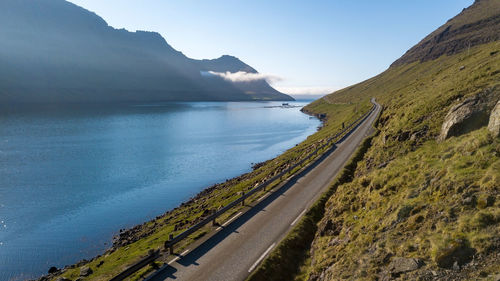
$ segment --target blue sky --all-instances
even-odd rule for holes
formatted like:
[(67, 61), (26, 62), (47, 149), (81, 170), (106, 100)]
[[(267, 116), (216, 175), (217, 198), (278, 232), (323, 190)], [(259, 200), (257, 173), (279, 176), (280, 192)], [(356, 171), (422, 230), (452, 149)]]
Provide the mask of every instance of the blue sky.
[(472, 4), (474, 0), (420, 0), (416, 1), (386, 0), (377, 1), (367, 0), (350, 1), (346, 0), (315, 1), (275, 0), (214, 0), (210, 1), (180, 0), (70, 0), (72, 2), (97, 13), (115, 28), (125, 28), (131, 31), (140, 30), (157, 31), (175, 48), (191, 58), (215, 58), (225, 54), (236, 56), (262, 73), (280, 77), (272, 83), (276, 88), (288, 93), (325, 93), (351, 85), (371, 77), (387, 69), (390, 64), (429, 33), (457, 14), (464, 8)]

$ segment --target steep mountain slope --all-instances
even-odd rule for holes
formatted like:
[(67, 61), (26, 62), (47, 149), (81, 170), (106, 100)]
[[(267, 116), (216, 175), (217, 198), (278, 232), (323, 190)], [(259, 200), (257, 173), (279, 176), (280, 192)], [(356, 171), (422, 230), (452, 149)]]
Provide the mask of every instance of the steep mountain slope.
[[(461, 108), (472, 109), (471, 101), (480, 105), (477, 113), (489, 117), (493, 107), (500, 100), (500, 44), (499, 39), (500, 0), (482, 0), (476, 2), (411, 49), (385, 72), (369, 80), (332, 94), (310, 105), (309, 110), (313, 111), (321, 105), (362, 101), (374, 96), (385, 107), (377, 128), (379, 132), (371, 142), (371, 147), (359, 163), (351, 182), (341, 185), (327, 203), (324, 218), (320, 221), (311, 250), (311, 262), (307, 267), (309, 280), (472, 280), (480, 279), (497, 280), (500, 272), (500, 192), (500, 139), (487, 131), (488, 118), (477, 118), (457, 110)], [(450, 137), (436, 140), (447, 127), (442, 123), (453, 122), (462, 129)]]
[(363, 82), (331, 94), (305, 107), (310, 112), (327, 114), (330, 119), (329, 108), (349, 104), (364, 104), (373, 96), (385, 107), (376, 126), (377, 132), (362, 148), (352, 164), (344, 170), (330, 189), (331, 194), (321, 211), (314, 210), (307, 214), (290, 235), (280, 244), (250, 280), (267, 280), (262, 276), (272, 276), (274, 280), (312, 280), (316, 281), (333, 280), (500, 280), (500, 137), (494, 127), (500, 117), (500, 44), (498, 19), (500, 15), (500, 0), (482, 0), (475, 3), (420, 42), (384, 72)]
[(498, 1), (483, 0), (485, 1), (477, 1), (471, 6), (465, 9), (457, 16), (451, 19), (438, 29), (427, 36), (416, 45), (409, 50), (399, 59), (394, 62), (391, 66), (398, 66), (416, 61), (425, 61), (435, 59), (444, 54), (448, 55), (452, 55), (477, 45), (500, 40), (500, 6)]
[(172, 48), (159, 34), (152, 32), (117, 30), (109, 26), (103, 19), (91, 12), (63, 0), (6, 0), (0, 2), (0, 59), (2, 66), (0, 70), (0, 103), (25, 102), (122, 102), (145, 101), (196, 100), (290, 100), (291, 98), (275, 90), (263, 79), (247, 86), (230, 82), (218, 77), (203, 77), (201, 71), (256, 71), (236, 58), (228, 56), (213, 60), (192, 60)]

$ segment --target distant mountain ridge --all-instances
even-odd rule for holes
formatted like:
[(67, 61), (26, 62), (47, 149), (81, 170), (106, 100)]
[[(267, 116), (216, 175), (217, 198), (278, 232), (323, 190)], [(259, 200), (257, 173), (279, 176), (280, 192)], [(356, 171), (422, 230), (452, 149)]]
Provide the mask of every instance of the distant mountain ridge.
[(121, 102), (182, 101), (294, 100), (289, 96), (274, 90), (264, 79), (242, 83), (234, 83), (217, 76), (205, 77), (200, 74), (204, 71), (231, 72), (243, 71), (257, 74), (257, 71), (235, 57), (225, 56), (212, 60), (193, 60), (171, 47), (159, 33), (142, 31), (132, 32), (111, 27), (99, 16), (78, 6), (63, 0), (2, 0), (0, 4), (0, 67), (0, 103), (88, 103)]

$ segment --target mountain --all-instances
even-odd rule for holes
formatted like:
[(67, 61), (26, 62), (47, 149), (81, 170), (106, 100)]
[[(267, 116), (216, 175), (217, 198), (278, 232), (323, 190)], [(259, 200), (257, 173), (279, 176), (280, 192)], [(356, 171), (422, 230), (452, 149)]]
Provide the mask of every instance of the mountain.
[(500, 280), (500, 4), (499, 0), (481, 0), (474, 3), (419, 42), (381, 74), (326, 96), (307, 106), (304, 110), (316, 114), (326, 114), (325, 131), (335, 123), (341, 108), (353, 106), (357, 109), (370, 106), (369, 99), (374, 97), (384, 108), (375, 126), (376, 133), (367, 139), (346, 167), (332, 184), (328, 192), (320, 199), (248, 280), (304, 280), (315, 281), (338, 280)]
[[(148, 249), (163, 248), (166, 237), (174, 228), (178, 231), (186, 229), (220, 206), (220, 202), (236, 197), (241, 191), (267, 179), (316, 150), (341, 130), (343, 124), (349, 124), (371, 109), (370, 99), (374, 97), (384, 108), (375, 125), (375, 133), (367, 138), (323, 195), (297, 220), (289, 234), (280, 241), (247, 280), (304, 280), (315, 281), (338, 280), (499, 280), (500, 274), (500, 65), (500, 40), (491, 29), (499, 30), (493, 18), (499, 17), (500, 0), (482, 0), (475, 3), (420, 42), (384, 72), (365, 81), (335, 92), (309, 104), (303, 111), (324, 117), (321, 129), (303, 142), (276, 158), (257, 165), (252, 172), (206, 189), (191, 200), (153, 220), (120, 233), (116, 247), (90, 261), (71, 266), (50, 277), (52, 281), (61, 276), (75, 281), (84, 267), (93, 268), (93, 279), (111, 279), (130, 261), (146, 256)], [(192, 237), (209, 235), (205, 228)], [(168, 263), (167, 259), (157, 261)]]
[(388, 70), (366, 81), (331, 94), (307, 107), (312, 112), (320, 110), (325, 104), (362, 103), (373, 97), (385, 107), (376, 127), (378, 132), (368, 143), (369, 148), (350, 175), (350, 179), (335, 183), (336, 192), (329, 198), (311, 244), (307, 248), (310, 262), (305, 265), (309, 281), (340, 280), (498, 280), (500, 272), (500, 238), (500, 137), (491, 129), (493, 120), (500, 118), (500, 5), (499, 0), (480, 0), (431, 33), (392, 64)]
[(425, 61), (435, 59), (445, 54), (452, 55), (478, 45), (500, 40), (500, 6), (498, 1), (483, 0), (477, 1), (469, 7), (427, 36), (416, 45), (409, 50), (400, 58), (393, 63), (392, 66), (397, 66), (416, 61)]
[(63, 0), (2, 0), (0, 4), (0, 72), (0, 103), (81, 103), (126, 102), (222, 100), (292, 100), (292, 98), (275, 90), (263, 79), (241, 83), (228, 81), (218, 76), (204, 76), (202, 72), (236, 72), (241, 71), (255, 73), (258, 72), (235, 57), (227, 56), (212, 60), (194, 60), (173, 49), (158, 33), (142, 31), (133, 32), (112, 28), (99, 16), (78, 6)]

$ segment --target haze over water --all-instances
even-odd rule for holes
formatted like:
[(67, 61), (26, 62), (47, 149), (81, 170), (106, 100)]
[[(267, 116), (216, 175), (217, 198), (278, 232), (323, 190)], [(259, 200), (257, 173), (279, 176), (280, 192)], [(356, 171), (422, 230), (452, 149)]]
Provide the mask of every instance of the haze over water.
[[(270, 107), (282, 104), (278, 102), (201, 102), (197, 103), (172, 103), (152, 105), (81, 108), (67, 108), (47, 107), (0, 113), (0, 280), (23, 280), (45, 274), (50, 266), (61, 267), (101, 253), (110, 246), (112, 236), (122, 228), (127, 228), (153, 218), (178, 205), (208, 186), (251, 170), (251, 164), (272, 158), (298, 143), (316, 131), (319, 121), (301, 113), (298, 108)], [(304, 106), (306, 102), (291, 102), (291, 104)]]

